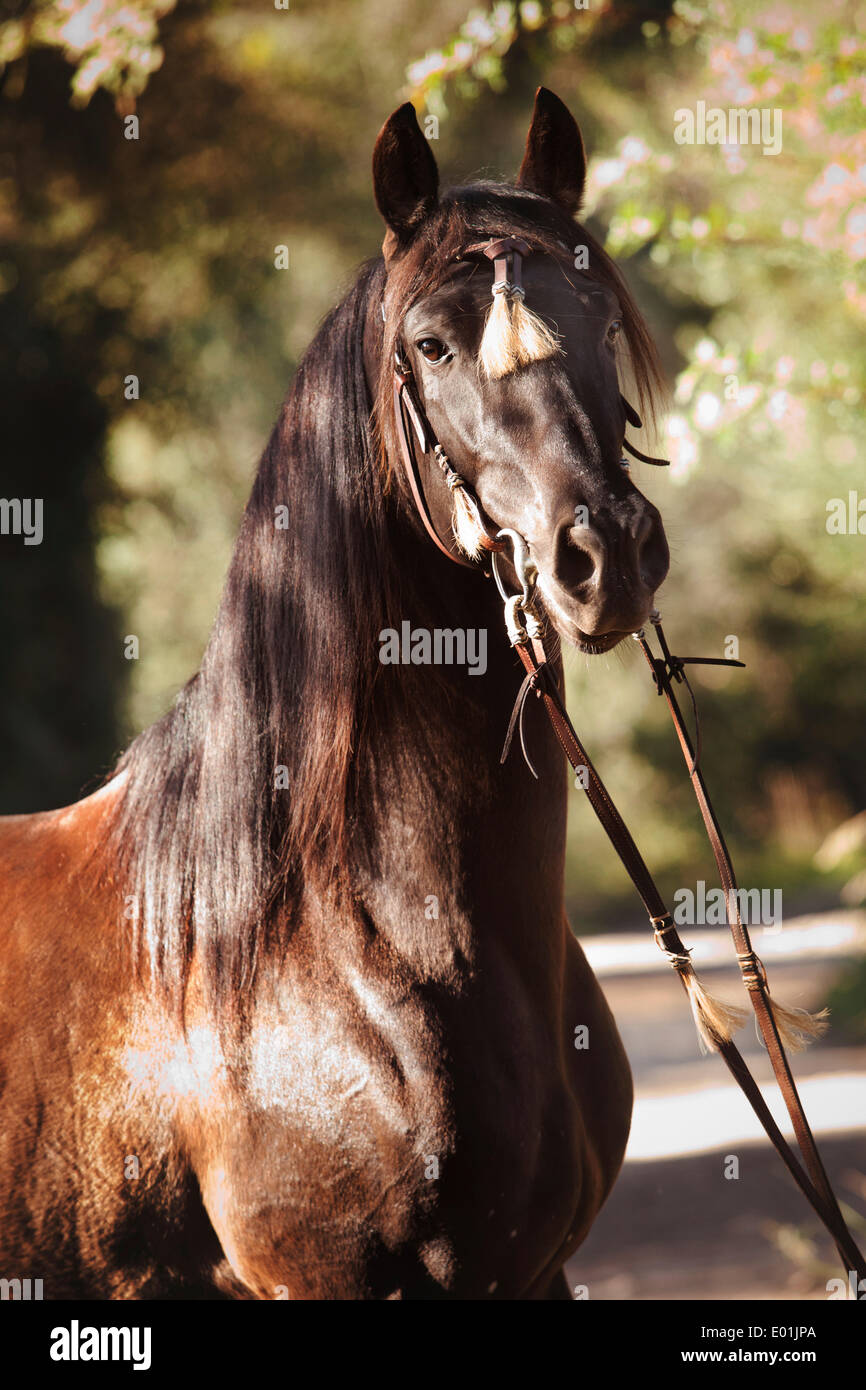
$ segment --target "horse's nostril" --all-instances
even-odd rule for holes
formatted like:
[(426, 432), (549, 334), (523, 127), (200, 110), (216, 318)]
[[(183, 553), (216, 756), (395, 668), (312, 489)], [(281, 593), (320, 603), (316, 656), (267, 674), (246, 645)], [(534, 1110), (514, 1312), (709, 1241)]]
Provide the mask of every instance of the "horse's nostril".
[(588, 536), (586, 527), (563, 527), (559, 534), (556, 555), (555, 578), (564, 586), (572, 590), (592, 579), (596, 568), (596, 560), (587, 545)]
[(645, 536), (639, 544), (638, 559), (638, 566), (641, 579), (648, 589), (655, 591), (660, 586), (667, 574), (669, 566), (669, 551), (663, 528), (659, 520), (654, 518)]

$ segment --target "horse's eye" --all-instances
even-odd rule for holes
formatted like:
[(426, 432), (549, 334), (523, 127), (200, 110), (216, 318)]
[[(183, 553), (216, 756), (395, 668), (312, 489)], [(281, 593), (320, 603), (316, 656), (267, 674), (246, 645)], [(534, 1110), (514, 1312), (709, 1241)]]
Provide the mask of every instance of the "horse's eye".
[(444, 344), (438, 339), (431, 337), (427, 337), (418, 341), (417, 345), (418, 349), (428, 362), (435, 363), (442, 361), (448, 354)]
[(615, 342), (622, 328), (622, 321), (618, 319), (614, 319), (610, 324), (607, 330), (607, 341), (611, 344)]

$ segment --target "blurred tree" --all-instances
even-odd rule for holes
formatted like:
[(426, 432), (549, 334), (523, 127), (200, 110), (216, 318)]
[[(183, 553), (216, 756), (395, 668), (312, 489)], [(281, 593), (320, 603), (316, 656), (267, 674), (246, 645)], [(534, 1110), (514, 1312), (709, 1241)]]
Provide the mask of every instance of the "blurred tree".
[(44, 48), (60, 50), (73, 67), (72, 99), (75, 106), (85, 106), (98, 88), (113, 94), (118, 111), (133, 110), (136, 97), (142, 93), (151, 74), (160, 66), (164, 54), (157, 41), (159, 20), (175, 7), (176, 0), (138, 0), (134, 6), (123, 0), (33, 0), (28, 4), (16, 6), (14, 18), (6, 20), (0, 30), (0, 63), (8, 64), (25, 58), (29, 51)]

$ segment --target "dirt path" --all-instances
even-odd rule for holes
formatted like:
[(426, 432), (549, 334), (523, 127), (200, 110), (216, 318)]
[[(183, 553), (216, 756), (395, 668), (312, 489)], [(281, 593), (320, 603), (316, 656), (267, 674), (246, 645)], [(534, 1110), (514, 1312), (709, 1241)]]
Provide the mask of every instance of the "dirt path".
[[(647, 956), (642, 938), (623, 938), (613, 950), (608, 943), (590, 943), (589, 953), (619, 1024), (635, 1076), (636, 1100), (632, 1136), (624, 1169), (608, 1203), (567, 1271), (571, 1285), (587, 1285), (590, 1299), (733, 1300), (827, 1298), (826, 1280), (839, 1274), (834, 1248), (758, 1127), (718, 1057), (700, 1057), (682, 991), (663, 960)], [(860, 1244), (866, 1234), (866, 1048), (841, 1047), (831, 1031), (826, 1038), (792, 1061), (803, 1100), (839, 1198), (859, 1215)], [(840, 916), (831, 915), (786, 927), (787, 942), (779, 941), (754, 944), (767, 962), (773, 992), (781, 999), (810, 1009), (819, 1008), (846, 961), (863, 950), (864, 934), (840, 931)], [(716, 969), (708, 962), (721, 958), (722, 935), (706, 933), (694, 956), (712, 991), (737, 999), (737, 971)], [(737, 1038), (761, 1084), (773, 1076), (766, 1056), (749, 1023)], [(780, 1124), (785, 1110), (771, 1102)]]

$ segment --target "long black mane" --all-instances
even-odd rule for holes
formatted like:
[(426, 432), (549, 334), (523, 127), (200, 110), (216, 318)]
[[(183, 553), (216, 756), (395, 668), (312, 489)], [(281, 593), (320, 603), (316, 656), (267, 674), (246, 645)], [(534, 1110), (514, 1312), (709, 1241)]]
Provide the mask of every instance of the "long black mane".
[[(257, 927), (285, 899), (293, 879), (315, 884), (336, 876), (353, 798), (353, 773), (379, 663), (371, 659), (392, 602), (391, 559), (385, 533), (386, 488), (374, 445), (370, 395), (364, 373), (363, 328), (382, 295), (384, 267), (382, 259), (367, 265), (340, 305), (327, 317), (303, 359), (263, 456), (242, 522), (215, 624), (198, 674), (183, 689), (170, 712), (134, 740), (113, 773), (129, 771), (116, 833), (140, 958), (166, 985), (184, 987), (196, 940), (205, 947), (205, 970), (235, 987), (251, 976), (260, 935)], [(280, 508), (288, 508), (287, 529), (277, 523)]]
[[(632, 364), (643, 397), (659, 378), (649, 334), (614, 265), (587, 231), (538, 195), (501, 185), (479, 184), (448, 193), (389, 282), (390, 321), (382, 327), (381, 377), (373, 400), (364, 367), (365, 327), (378, 318), (386, 279), (383, 259), (368, 263), (340, 305), (327, 317), (301, 363), (261, 462), (236, 545), (213, 631), (199, 672), (183, 689), (170, 712), (134, 740), (113, 773), (128, 773), (113, 836), (120, 869), (117, 886), (132, 919), (137, 962), (176, 999), (183, 999), (196, 944), (202, 952), (206, 983), (224, 1003), (250, 981), (258, 953), (277, 920), (285, 927), (304, 888), (332, 898), (346, 888), (346, 847), (360, 802), (361, 780), (376, 726), (372, 718), (378, 633), (405, 607), (407, 577), (396, 573), (390, 526), (400, 494), (388, 472), (391, 368), (398, 326), (408, 305), (435, 285), (460, 246), (474, 235), (530, 234), (536, 247), (561, 257), (578, 240), (590, 245), (592, 273), (620, 294)], [(277, 527), (278, 508), (288, 508), (288, 529)]]

